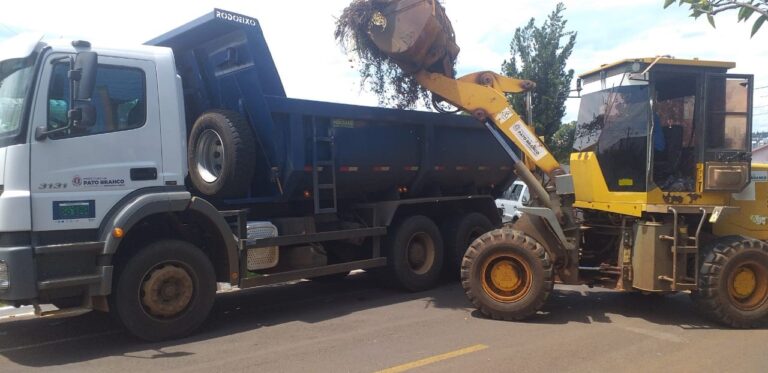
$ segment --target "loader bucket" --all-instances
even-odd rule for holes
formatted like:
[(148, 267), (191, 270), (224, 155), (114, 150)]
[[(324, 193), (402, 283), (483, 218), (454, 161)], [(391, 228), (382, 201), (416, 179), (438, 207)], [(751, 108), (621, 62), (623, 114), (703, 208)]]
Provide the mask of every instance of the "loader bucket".
[(443, 74), (454, 78), (455, 73), (453, 67), (459, 50), (451, 24), (445, 14), (443, 7), (435, 0), (378, 0), (386, 6), (372, 17), (369, 27), (369, 35), (376, 46), (393, 60), (404, 72), (413, 73), (422, 70)]

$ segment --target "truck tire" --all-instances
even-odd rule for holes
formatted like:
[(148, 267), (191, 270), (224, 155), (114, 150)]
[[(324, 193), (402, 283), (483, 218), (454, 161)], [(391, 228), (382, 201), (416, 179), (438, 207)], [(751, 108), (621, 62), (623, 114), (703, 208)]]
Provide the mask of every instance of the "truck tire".
[(753, 328), (764, 324), (768, 318), (768, 244), (762, 241), (739, 236), (726, 236), (711, 242), (702, 249), (702, 261), (700, 269), (697, 291), (692, 292), (692, 298), (698, 307), (709, 319), (734, 328)]
[(255, 164), (255, 141), (251, 127), (241, 115), (233, 111), (213, 110), (204, 113), (196, 120), (189, 135), (188, 148), (188, 162), (190, 179), (193, 187), (206, 196), (223, 198), (230, 197), (242, 197), (247, 195), (254, 174)]
[(397, 224), (388, 236), (386, 241), (387, 265), (384, 278), (409, 291), (416, 292), (433, 288), (439, 281), (444, 259), (444, 251), (442, 238), (439, 229), (432, 220), (425, 216), (418, 215), (407, 218)]
[(113, 313), (129, 332), (139, 338), (150, 341), (158, 341), (183, 337), (193, 332), (205, 321), (213, 305), (217, 287), (214, 269), (208, 257), (199, 249), (188, 242), (176, 240), (164, 240), (149, 244), (129, 259), (120, 270), (112, 296)]
[(542, 245), (522, 232), (508, 228), (501, 228), (486, 233), (472, 243), (464, 256), (461, 268), (461, 281), (467, 297), (481, 313), (493, 319), (520, 320), (533, 316), (543, 305), (553, 290), (553, 268), (548, 254)]
[(468, 214), (455, 217), (446, 221), (442, 226), (442, 231), (446, 258), (444, 267), (444, 271), (448, 278), (455, 279), (459, 277), (461, 264), (465, 253), (472, 242), (487, 232), (493, 229), (492, 223), (484, 214), (473, 212)]

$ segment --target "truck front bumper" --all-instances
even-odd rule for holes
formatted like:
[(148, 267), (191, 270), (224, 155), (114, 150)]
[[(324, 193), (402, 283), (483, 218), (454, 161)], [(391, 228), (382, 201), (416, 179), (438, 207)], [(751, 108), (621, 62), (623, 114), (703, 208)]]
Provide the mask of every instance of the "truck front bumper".
[(0, 301), (11, 301), (35, 299), (38, 295), (37, 290), (36, 276), (33, 247), (28, 246), (22, 246), (18, 247), (0, 247)]

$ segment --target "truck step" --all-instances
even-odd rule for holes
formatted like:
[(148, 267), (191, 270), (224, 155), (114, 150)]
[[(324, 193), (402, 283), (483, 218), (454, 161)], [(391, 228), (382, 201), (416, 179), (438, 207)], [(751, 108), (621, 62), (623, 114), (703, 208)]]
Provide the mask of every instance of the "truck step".
[(44, 280), (38, 282), (38, 289), (44, 290), (68, 287), (97, 284), (102, 280), (101, 274), (97, 274), (93, 275), (88, 275), (78, 276), (63, 278)]
[(86, 307), (78, 307), (63, 309), (59, 310), (41, 311), (38, 306), (35, 311), (35, 315), (42, 318), (53, 318), (51, 319), (60, 318), (65, 318), (77, 316), (90, 312), (94, 309)]
[(386, 265), (386, 257), (376, 258), (324, 266), (315, 268), (303, 269), (269, 275), (264, 275), (246, 278), (242, 279), (240, 283), (240, 288), (248, 288), (256, 286), (268, 285), (307, 278), (351, 271), (357, 269), (363, 269), (379, 267)]

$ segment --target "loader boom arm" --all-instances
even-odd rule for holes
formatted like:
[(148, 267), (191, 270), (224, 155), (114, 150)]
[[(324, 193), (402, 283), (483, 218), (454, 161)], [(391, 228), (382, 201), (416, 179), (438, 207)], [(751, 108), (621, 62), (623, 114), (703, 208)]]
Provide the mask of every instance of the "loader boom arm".
[[(455, 79), (453, 67), (459, 50), (451, 24), (441, 4), (434, 0), (371, 0), (369, 4), (376, 9), (370, 16), (370, 23), (362, 28), (379, 51), (387, 56), (404, 71), (410, 73), (420, 85), (445, 101), (473, 115), (485, 124), (513, 161), (513, 166), (519, 178), (527, 184), (541, 205), (551, 209), (562, 223), (569, 219), (564, 215), (555, 188), (546, 189), (531, 171), (538, 168), (548, 175), (551, 181), (564, 173), (559, 163), (535, 134), (508, 103), (505, 93), (517, 93), (529, 91), (535, 87), (535, 83), (503, 76), (492, 72), (477, 72)], [(509, 145), (507, 138), (525, 155), (522, 160)]]
[(559, 219), (563, 215), (559, 201), (548, 192), (525, 164), (507, 144), (504, 138), (511, 140), (533, 164), (552, 178), (565, 173), (559, 163), (530, 128), (508, 103), (505, 93), (519, 93), (528, 91), (535, 87), (534, 82), (511, 78), (491, 72), (481, 72), (469, 74), (458, 79), (454, 79), (442, 74), (421, 70), (414, 75), (419, 84), (451, 104), (470, 113), (478, 119), (484, 122), (513, 160), (516, 173), (529, 187), (535, 196), (539, 198), (541, 204), (551, 209)]
[(522, 119), (508, 103), (505, 93), (519, 93), (529, 91), (535, 87), (535, 83), (530, 81), (511, 78), (491, 72), (481, 72), (469, 74), (458, 79), (454, 79), (438, 73), (430, 73), (422, 70), (415, 75), (418, 82), (424, 87), (453, 105), (467, 111), (481, 121), (490, 121), (505, 137), (509, 139), (541, 170), (553, 178), (563, 172), (559, 163), (527, 124)]

